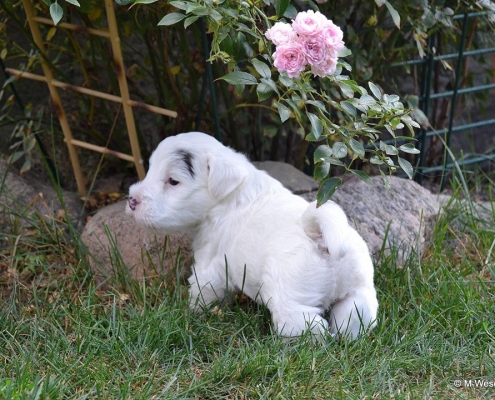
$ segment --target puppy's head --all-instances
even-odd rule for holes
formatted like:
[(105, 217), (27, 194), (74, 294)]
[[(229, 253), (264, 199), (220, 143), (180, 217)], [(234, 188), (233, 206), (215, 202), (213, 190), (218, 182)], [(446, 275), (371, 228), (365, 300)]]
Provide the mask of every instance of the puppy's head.
[(240, 187), (247, 175), (249, 164), (245, 157), (224, 146), (208, 135), (197, 132), (190, 132), (165, 139), (159, 145), (150, 158), (150, 166), (146, 178), (130, 187), (126, 213), (133, 216), (138, 224), (155, 233), (164, 234), (192, 231), (199, 226), (213, 208), (220, 203), (229, 201), (230, 195)]

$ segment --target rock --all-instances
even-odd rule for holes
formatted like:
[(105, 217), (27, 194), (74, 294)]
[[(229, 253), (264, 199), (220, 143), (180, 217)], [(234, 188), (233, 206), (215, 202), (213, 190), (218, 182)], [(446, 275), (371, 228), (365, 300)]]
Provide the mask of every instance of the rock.
[[(344, 210), (349, 219), (367, 243), (373, 256), (377, 255), (383, 247), (386, 238), (384, 249), (387, 255), (392, 248), (398, 249), (398, 261), (403, 262), (414, 250), (420, 257), (431, 236), (432, 229), (441, 207), (438, 197), (413, 181), (390, 176), (391, 189), (387, 191), (380, 176), (371, 177), (373, 185), (368, 184), (357, 178), (346, 179), (333, 195), (332, 200), (339, 204)], [(285, 187), (309, 201), (315, 200), (318, 184), (310, 177), (288, 164), (272, 162), (254, 163), (257, 168), (267, 171), (270, 175), (281, 182)]]
[(253, 162), (256, 168), (266, 171), (273, 178), (278, 180), (288, 189), (294, 194), (303, 195), (314, 192), (318, 189), (318, 184), (313, 178), (305, 174), (291, 165), (286, 163), (270, 161), (265, 161), (263, 162)]
[(383, 247), (387, 255), (393, 247), (397, 249), (398, 262), (403, 263), (413, 251), (420, 257), (431, 237), (432, 230), (440, 210), (441, 206), (437, 196), (413, 181), (392, 176), (390, 180), (390, 189), (387, 190), (381, 177), (377, 176), (371, 178), (373, 185), (368, 184), (357, 178), (352, 178), (344, 182), (331, 198), (342, 207), (350, 220), (367, 243), (372, 254), (376, 256)]
[[(0, 213), (5, 214), (13, 215), (12, 211), (25, 213), (28, 212), (34, 212), (44, 217), (52, 218), (55, 217), (59, 218), (65, 213), (67, 213), (76, 227), (78, 226), (83, 216), (83, 204), (80, 198), (77, 194), (60, 189), (56, 189), (52, 186), (42, 183), (34, 178), (26, 177), (21, 176), (17, 170), (7, 162), (4, 158), (0, 158), (0, 177), (1, 181), (0, 198)], [(63, 200), (63, 205), (60, 200), (59, 193)]]
[[(167, 238), (156, 236), (138, 227), (132, 218), (124, 214), (125, 202), (119, 202), (100, 209), (87, 224), (84, 229), (81, 237), (89, 252), (91, 267), (97, 283), (102, 283), (106, 278), (118, 276), (123, 273), (129, 272), (131, 276), (139, 280), (159, 275), (165, 275), (174, 270), (177, 261), (187, 266), (191, 265), (192, 257), (190, 239), (185, 235), (172, 235)], [(180, 260), (177, 260), (177, 255), (180, 250)]]

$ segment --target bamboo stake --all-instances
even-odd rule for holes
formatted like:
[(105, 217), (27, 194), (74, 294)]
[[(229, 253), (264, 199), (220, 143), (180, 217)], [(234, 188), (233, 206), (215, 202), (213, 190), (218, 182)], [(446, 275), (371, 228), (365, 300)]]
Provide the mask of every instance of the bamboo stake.
[[(63, 22), (58, 24), (57, 27), (71, 30), (82, 33), (86, 33), (107, 38), (110, 38), (110, 32), (106, 30), (102, 30), (90, 28), (83, 26), (67, 23)], [(42, 17), (35, 16), (35, 17), (31, 18), (35, 21), (46, 25), (55, 26), (54, 22), (51, 19)]]
[[(99, 91), (69, 84), (54, 79), (50, 82), (55, 87), (63, 89), (68, 89), (80, 93), (119, 103), (123, 102), (121, 97)], [(177, 117), (177, 112), (132, 100), (128, 100), (128, 104), (133, 107), (139, 107), (155, 113), (175, 118)], [(47, 83), (47, 77), (11, 68), (6, 68), (5, 71), (11, 75)]]
[(145, 173), (143, 163), (141, 156), (140, 149), (132, 108), (128, 101), (130, 101), (121, 48), (113, 2), (113, 0), (105, 0), (105, 4), (112, 48), (113, 52), (113, 57), (118, 79), (122, 99), (123, 109), (127, 127), (133, 156), (138, 176), (141, 180), (145, 178)]
[(102, 146), (99, 146), (82, 141), (74, 139), (72, 139), (71, 144), (87, 149), (97, 152), (105, 154), (112, 155), (118, 158), (132, 162), (136, 161), (135, 160), (133, 156), (125, 154), (120, 152), (114, 151)]
[(81, 195), (86, 195), (85, 182), (81, 169), (76, 149), (71, 143), (73, 139), (70, 127), (56, 87), (51, 84), (53, 80), (53, 76), (51, 71), (45, 60), (46, 55), (46, 51), (44, 47), (43, 40), (37, 23), (34, 19), (35, 15), (31, 0), (23, 0), (23, 4), (26, 12), (27, 19), (34, 41), (41, 53), (40, 61), (50, 93), (68, 147), (69, 154), (74, 172), (78, 190)]

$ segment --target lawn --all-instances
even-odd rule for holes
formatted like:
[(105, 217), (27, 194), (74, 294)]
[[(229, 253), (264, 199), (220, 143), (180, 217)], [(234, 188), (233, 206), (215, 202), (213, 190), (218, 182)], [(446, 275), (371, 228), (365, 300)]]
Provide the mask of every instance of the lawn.
[(337, 340), (330, 337), (319, 344), (307, 336), (288, 342), (272, 333), (268, 310), (240, 297), (235, 305), (200, 315), (192, 314), (187, 307), (187, 288), (178, 260), (176, 271), (169, 276), (139, 283), (125, 278), (110, 283), (110, 289), (104, 290), (94, 285), (78, 234), (64, 221), (46, 221), (19, 212), (3, 230), (0, 264), (0, 399), (83, 399), (104, 398), (133, 399), (402, 399), (437, 398), (474, 399), (495, 398), (495, 266), (495, 211), (488, 210), (489, 215), (481, 218), (471, 211), (470, 201), (452, 203), (450, 209), (440, 216), (427, 251), (420, 259), (413, 255), (402, 265), (398, 265), (396, 255), (382, 255), (376, 263), (376, 281), (380, 304), (378, 324), (375, 330), (354, 341)]

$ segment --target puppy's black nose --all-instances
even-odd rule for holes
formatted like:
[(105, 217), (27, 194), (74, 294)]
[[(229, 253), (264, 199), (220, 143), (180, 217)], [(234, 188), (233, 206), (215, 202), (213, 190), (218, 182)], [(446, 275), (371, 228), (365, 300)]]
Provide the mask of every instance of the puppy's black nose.
[(129, 208), (133, 211), (134, 211), (139, 203), (139, 201), (133, 197), (131, 196), (129, 196), (128, 200)]

